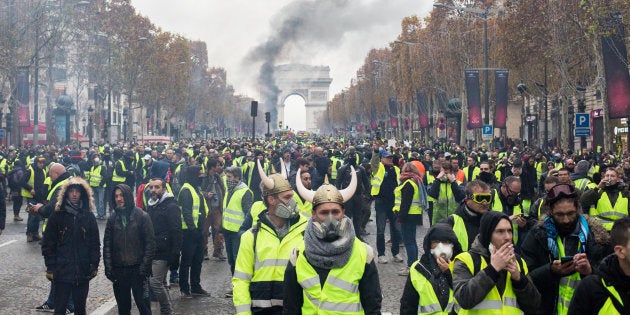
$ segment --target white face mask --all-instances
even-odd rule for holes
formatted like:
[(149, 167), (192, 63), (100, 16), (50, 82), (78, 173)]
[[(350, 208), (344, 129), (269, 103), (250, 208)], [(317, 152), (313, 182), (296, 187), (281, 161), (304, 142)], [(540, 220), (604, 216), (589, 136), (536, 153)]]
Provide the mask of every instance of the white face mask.
[(100, 164), (101, 160), (99, 158), (95, 158), (94, 161), (95, 164)]
[(448, 244), (440, 242), (439, 242), (435, 248), (431, 249), (431, 253), (436, 259), (440, 257), (444, 259), (449, 260), (452, 258), (453, 252), (453, 244)]

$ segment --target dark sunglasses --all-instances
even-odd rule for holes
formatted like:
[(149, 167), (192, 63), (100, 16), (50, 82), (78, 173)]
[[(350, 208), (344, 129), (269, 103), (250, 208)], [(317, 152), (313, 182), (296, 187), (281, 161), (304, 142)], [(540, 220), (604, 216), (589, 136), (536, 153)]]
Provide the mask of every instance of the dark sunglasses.
[(576, 192), (573, 186), (565, 184), (558, 184), (551, 188), (547, 193), (547, 198), (551, 200), (557, 199), (563, 196), (566, 197), (572, 198), (576, 196)]
[(468, 196), (468, 200), (469, 199), (476, 203), (481, 204), (490, 204), (492, 200), (492, 194), (486, 193), (479, 193), (477, 194), (473, 194)]

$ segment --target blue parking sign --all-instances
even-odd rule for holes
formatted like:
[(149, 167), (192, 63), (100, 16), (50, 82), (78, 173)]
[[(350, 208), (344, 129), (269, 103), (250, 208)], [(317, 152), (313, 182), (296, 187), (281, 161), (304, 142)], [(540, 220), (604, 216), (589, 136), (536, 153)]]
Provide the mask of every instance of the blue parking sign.
[(576, 113), (575, 116), (575, 127), (578, 128), (589, 128), (590, 130), (590, 114), (586, 113)]

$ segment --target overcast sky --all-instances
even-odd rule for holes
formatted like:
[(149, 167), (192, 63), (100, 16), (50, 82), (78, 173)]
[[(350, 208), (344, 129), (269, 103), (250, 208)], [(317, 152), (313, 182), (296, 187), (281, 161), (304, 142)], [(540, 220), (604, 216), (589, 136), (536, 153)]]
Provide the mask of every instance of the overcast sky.
[(298, 19), (302, 28), (288, 43), (281, 43), (280, 53), (270, 59), (274, 64), (295, 63), (330, 66), (332, 81), (330, 98), (349, 84), (370, 49), (386, 47), (400, 33), (402, 17), (413, 15), (425, 16), (432, 6), (433, 0), (235, 0), (132, 0), (132, 4), (141, 15), (148, 16), (153, 23), (164, 31), (181, 34), (190, 39), (204, 41), (208, 44), (209, 65), (226, 68), (228, 76), (228, 82), (234, 86), (237, 93), (260, 99), (260, 87), (256, 84), (261, 63), (246, 61), (265, 43), (277, 41), (282, 22)]

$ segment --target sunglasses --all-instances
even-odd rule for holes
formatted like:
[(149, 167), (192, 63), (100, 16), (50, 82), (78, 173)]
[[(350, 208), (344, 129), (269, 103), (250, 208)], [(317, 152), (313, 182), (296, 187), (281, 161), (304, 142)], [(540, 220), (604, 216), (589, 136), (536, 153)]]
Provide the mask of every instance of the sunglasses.
[(492, 200), (492, 194), (486, 193), (479, 193), (477, 194), (473, 194), (468, 196), (468, 200), (469, 199), (476, 203), (481, 204), (490, 204)]
[(572, 186), (565, 184), (558, 184), (550, 189), (547, 193), (547, 198), (551, 200), (556, 199), (562, 197), (562, 196), (571, 198), (576, 196), (576, 192), (573, 186)]

